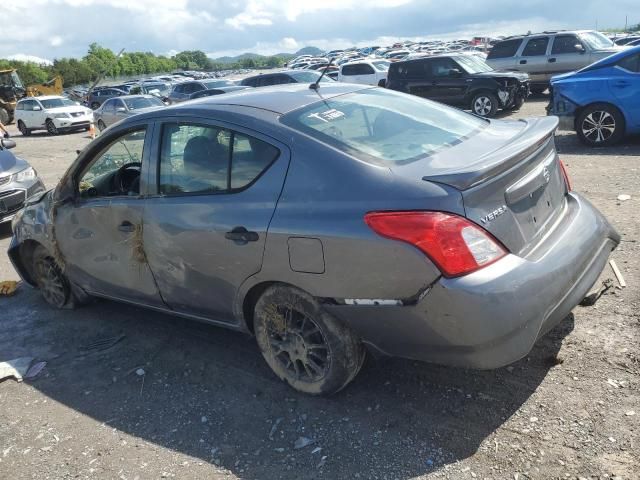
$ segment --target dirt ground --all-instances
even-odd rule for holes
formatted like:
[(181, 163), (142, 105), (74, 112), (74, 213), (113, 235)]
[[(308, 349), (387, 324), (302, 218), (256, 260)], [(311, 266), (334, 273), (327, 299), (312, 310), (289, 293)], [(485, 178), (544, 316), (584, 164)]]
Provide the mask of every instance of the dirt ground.
[[(22, 285), (16, 297), (0, 297), (0, 361), (25, 356), (49, 362), (39, 377), (20, 383), (10, 380), (0, 383), (0, 478), (5, 479), (227, 479), (438, 479), (640, 479), (640, 360), (639, 345), (640, 279), (640, 138), (631, 139), (616, 148), (590, 150), (580, 145), (573, 133), (560, 134), (556, 142), (576, 190), (584, 194), (606, 215), (623, 236), (621, 246), (612, 254), (629, 286), (606, 293), (594, 307), (579, 307), (536, 345), (529, 356), (507, 368), (483, 372), (449, 368), (395, 359), (369, 360), (352, 385), (332, 398), (313, 398), (298, 394), (277, 380), (264, 363), (252, 339), (238, 333), (102, 300), (73, 311), (54, 311), (32, 290)], [(32, 163), (48, 186), (53, 186), (87, 140), (85, 132), (51, 137), (39, 133), (24, 139), (16, 132), (16, 152)], [(11, 232), (5, 227), (0, 233), (0, 279), (18, 279), (5, 254)], [(532, 98), (515, 117), (544, 115), (545, 97)], [(300, 436), (314, 440), (311, 445), (296, 450), (293, 445)], [(101, 340), (120, 339), (115, 345), (101, 350)], [(630, 201), (617, 201), (618, 194), (631, 194)], [(615, 277), (608, 266), (601, 279)]]

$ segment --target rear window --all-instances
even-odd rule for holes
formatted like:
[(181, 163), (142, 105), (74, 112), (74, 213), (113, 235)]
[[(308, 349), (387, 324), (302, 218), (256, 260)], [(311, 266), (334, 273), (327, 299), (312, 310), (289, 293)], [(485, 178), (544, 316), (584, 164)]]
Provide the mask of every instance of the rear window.
[(457, 144), (481, 130), (489, 123), (485, 120), (446, 106), (417, 97), (381, 89), (368, 89), (359, 92), (343, 95), (322, 101), (284, 115), (281, 119), (282, 123), (362, 160), (378, 165), (390, 166), (409, 163)]
[(487, 59), (514, 57), (522, 41), (520, 38), (515, 40), (508, 40), (501, 42), (497, 43), (491, 50), (488, 55)]

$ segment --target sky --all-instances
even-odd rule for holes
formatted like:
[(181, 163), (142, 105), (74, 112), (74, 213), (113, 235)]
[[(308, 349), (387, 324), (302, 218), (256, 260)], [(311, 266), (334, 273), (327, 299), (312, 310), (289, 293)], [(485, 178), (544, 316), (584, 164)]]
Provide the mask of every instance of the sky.
[(626, 14), (630, 24), (640, 23), (638, 0), (482, 0), (297, 0), (29, 0), (27, 11), (21, 2), (3, 1), (0, 8), (3, 18), (0, 58), (33, 59), (50, 60), (63, 57), (82, 57), (90, 43), (96, 42), (115, 51), (145, 51), (170, 55), (183, 50), (202, 50), (212, 58), (249, 52), (268, 54), (296, 51), (303, 46), (316, 46), (323, 49), (344, 48), (349, 46), (386, 45), (399, 39), (452, 38), (465, 38), (477, 35), (506, 35), (561, 28), (582, 29), (624, 27)]

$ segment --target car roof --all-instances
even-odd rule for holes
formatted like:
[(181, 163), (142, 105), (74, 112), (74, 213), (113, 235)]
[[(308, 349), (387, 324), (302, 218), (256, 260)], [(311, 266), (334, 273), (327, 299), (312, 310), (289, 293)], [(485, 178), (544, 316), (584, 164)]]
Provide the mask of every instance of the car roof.
[(582, 33), (593, 32), (596, 30), (556, 30), (554, 31), (546, 31), (535, 33), (530, 33), (522, 35), (516, 35), (510, 36), (500, 40), (499, 40), (498, 44), (504, 41), (521, 39), (533, 37), (539, 37), (560, 34), (577, 34)]
[(27, 97), (24, 98), (19, 101), (30, 100), (41, 100), (60, 99), (66, 99), (66, 97), (55, 95), (47, 95), (47, 96)]
[(152, 95), (148, 94), (133, 94), (131, 95), (126, 95), (115, 97), (112, 99), (108, 99), (111, 100), (123, 99), (122, 100), (137, 98), (157, 98)]
[(323, 99), (327, 99), (373, 87), (335, 82), (321, 83), (317, 91), (309, 88), (309, 83), (299, 83), (262, 87), (254, 89), (245, 89), (228, 93), (224, 95), (207, 97), (179, 104), (168, 108), (168, 110), (177, 110), (191, 106), (205, 107), (209, 105), (227, 105), (240, 106), (266, 110), (279, 114), (283, 114), (311, 104)]

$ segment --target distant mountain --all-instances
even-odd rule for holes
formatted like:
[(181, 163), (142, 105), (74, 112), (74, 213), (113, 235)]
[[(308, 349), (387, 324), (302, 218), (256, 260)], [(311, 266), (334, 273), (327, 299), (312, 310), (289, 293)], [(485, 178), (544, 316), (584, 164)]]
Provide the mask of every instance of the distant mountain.
[[(266, 56), (248, 52), (237, 56), (225, 56), (213, 59), (215, 62), (232, 64), (247, 58), (256, 59), (263, 59), (269, 56)], [(284, 58), (288, 60), (300, 55), (312, 55), (317, 56), (324, 52), (317, 47), (309, 46), (310, 47), (305, 47), (299, 50), (294, 54), (288, 53), (278, 53), (272, 56), (276, 56)]]
[(295, 53), (295, 56), (306, 55), (318, 56), (325, 52), (324, 51), (316, 47), (310, 46), (302, 48)]

